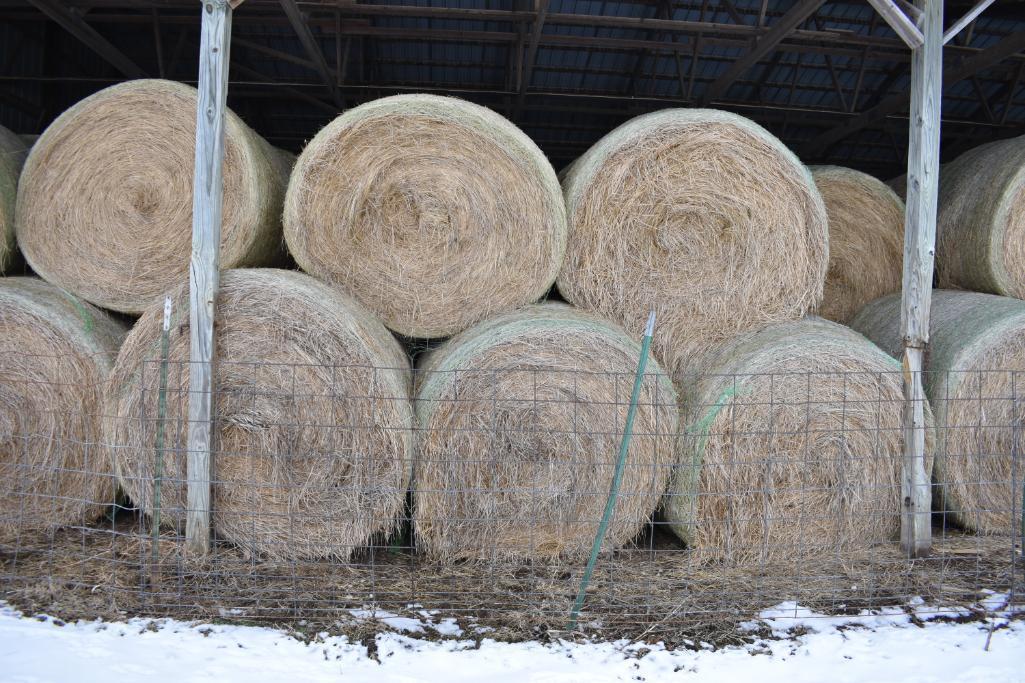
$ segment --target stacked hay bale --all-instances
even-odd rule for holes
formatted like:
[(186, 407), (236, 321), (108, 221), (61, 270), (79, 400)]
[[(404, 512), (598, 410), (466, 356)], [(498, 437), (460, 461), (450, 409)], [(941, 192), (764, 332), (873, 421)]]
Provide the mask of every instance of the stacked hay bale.
[[(959, 525), (981, 533), (1012, 533), (1020, 522), (1020, 463), (1015, 476), (1014, 454), (1023, 452), (1018, 426), (1025, 417), (1025, 401), (1019, 400), (1025, 389), (1025, 303), (1016, 299), (977, 293), (936, 290), (932, 295), (929, 350), (924, 385), (935, 413), (939, 440), (933, 473), (937, 494), (937, 506)], [(900, 296), (895, 294), (869, 304), (852, 322), (852, 326), (892, 354), (901, 353), (900, 316)]]
[[(412, 417), (410, 364), (392, 335), (360, 305), (337, 290), (297, 272), (267, 269), (225, 271), (218, 296), (215, 341), (218, 362), (214, 379), (216, 417), (212, 525), (215, 533), (250, 552), (274, 558), (333, 557), (345, 559), (377, 533), (391, 531), (403, 509), (412, 467)], [(162, 305), (146, 311), (126, 340), (114, 370), (104, 431), (122, 488), (150, 516), (154, 511), (155, 454)], [(185, 501), (189, 335), (187, 324), (172, 329), (163, 483), (161, 490), (161, 520), (178, 525), (184, 521)], [(175, 296), (176, 317), (188, 321), (188, 287), (181, 287)]]
[[(580, 557), (590, 550), (608, 498), (640, 349), (624, 330), (593, 315), (558, 304), (545, 304), (498, 316), (460, 334), (429, 355), (420, 369), (416, 408), (421, 431), (415, 473), (415, 531), (418, 545), (432, 558), (459, 559)], [(615, 548), (631, 541), (654, 512), (678, 455), (676, 395), (671, 382), (653, 360), (645, 377), (617, 505), (605, 539), (605, 548)]]
[(671, 109), (637, 117), (608, 134), (573, 164), (563, 178), (570, 229), (566, 260), (558, 279), (559, 290), (570, 302), (609, 317), (629, 329), (640, 329), (650, 309), (658, 312), (659, 332), (654, 345), (655, 354), (679, 381), (695, 370), (700, 353), (737, 335), (775, 322), (801, 318), (821, 300), (828, 259), (827, 211), (806, 167), (777, 139), (752, 121), (723, 111)]
[(91, 522), (113, 501), (115, 484), (110, 462), (100, 445), (101, 407), (109, 374), (126, 329), (101, 311), (40, 280), (26, 277), (0, 278), (0, 531), (43, 529)]
[(785, 561), (827, 555), (853, 557), (854, 552), (892, 541), (899, 533), (903, 395), (900, 365), (863, 337), (842, 326), (817, 318), (779, 324), (737, 338), (708, 356), (705, 373), (687, 389), (683, 422), (687, 431), (682, 462), (665, 499), (665, 518), (676, 534), (695, 549), (698, 560), (741, 565)]
[[(187, 277), (191, 245), (197, 91), (187, 85), (161, 80), (137, 80), (115, 85), (86, 98), (57, 118), (33, 146), (22, 175), (17, 202), (17, 237), (25, 258), (36, 272), (53, 283), (97, 305), (125, 313), (139, 314)], [(223, 181), (224, 190), (221, 241), (221, 267), (267, 264), (280, 253), (280, 215), (286, 178), (272, 148), (229, 110), (225, 122)]]
[(943, 167), (940, 176), (939, 209), (937, 223), (936, 263), (938, 283), (941, 288), (958, 288), (1025, 298), (1025, 136), (991, 143), (970, 150)]
[(14, 214), (18, 181), (27, 148), (21, 138), (0, 125), (0, 273), (6, 272), (16, 253), (15, 226)]
[(825, 203), (829, 226), (829, 264), (823, 298), (817, 314), (836, 322), (847, 323), (865, 304), (901, 288), (905, 207), (903, 201), (885, 184), (872, 176), (847, 168), (832, 166), (811, 167), (815, 183)]
[(319, 132), (300, 155), (290, 180), (284, 214), (285, 239), (300, 268), (349, 292), (373, 311), (389, 328), (405, 336), (425, 338), (450, 336), (489, 316), (539, 299), (551, 287), (563, 259), (566, 237), (565, 211), (556, 175), (538, 147), (514, 125), (489, 109), (456, 99), (425, 95), (406, 95), (377, 100), (348, 111)]

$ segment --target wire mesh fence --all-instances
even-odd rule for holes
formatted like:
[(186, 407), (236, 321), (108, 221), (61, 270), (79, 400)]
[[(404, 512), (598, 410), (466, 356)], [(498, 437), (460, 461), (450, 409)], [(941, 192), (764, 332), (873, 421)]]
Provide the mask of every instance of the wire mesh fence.
[[(366, 627), (366, 614), (413, 615), (425, 610), (515, 638), (566, 632), (574, 600), (583, 587), (584, 603), (577, 630), (606, 637), (730, 638), (738, 622), (781, 602), (793, 600), (827, 614), (893, 609), (923, 600), (916, 609), (957, 614), (990, 589), (1019, 602), (1023, 583), (1021, 418), (1024, 412), (1022, 372), (942, 378), (975, 389), (975, 396), (933, 406), (927, 463), (933, 472), (933, 551), (928, 558), (909, 560), (899, 548), (903, 400), (883, 386), (900, 386), (900, 373), (769, 373), (696, 378), (721, 388), (710, 401), (665, 390), (654, 372), (645, 376), (616, 501), (593, 576), (586, 587), (580, 583), (610, 492), (634, 379), (630, 373), (518, 367), (447, 373), (416, 373), (406, 386), (385, 380), (393, 368), (221, 362), (215, 403), (211, 554), (193, 557), (185, 550), (188, 366), (154, 359), (145, 363), (127, 395), (115, 396), (107, 384), (89, 389), (104, 400), (70, 405), (43, 420), (27, 415), (19, 397), (36, 392), (74, 392), (58, 358), (47, 364), (53, 375), (0, 382), (4, 476), (0, 484), (0, 582), (4, 598), (22, 607), (74, 617), (144, 615), (310, 623), (352, 632)], [(153, 391), (150, 374), (166, 372), (166, 391)], [(0, 360), (0, 372), (19, 360)]]

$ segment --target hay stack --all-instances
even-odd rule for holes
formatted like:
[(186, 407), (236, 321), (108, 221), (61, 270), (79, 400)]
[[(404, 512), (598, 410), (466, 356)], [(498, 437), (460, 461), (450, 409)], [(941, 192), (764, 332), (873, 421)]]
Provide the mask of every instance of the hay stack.
[(652, 308), (658, 312), (660, 328), (654, 347), (656, 355), (679, 380), (701, 351), (745, 331), (779, 321), (801, 317), (821, 300), (828, 256), (828, 234), (825, 207), (807, 169), (779, 140), (750, 120), (720, 111), (671, 109), (637, 117), (608, 134), (572, 165), (563, 181), (571, 230), (565, 263), (558, 279), (559, 290), (570, 302), (607, 316), (630, 329), (639, 329)]
[(26, 146), (20, 137), (0, 125), (0, 273), (4, 273), (10, 265), (16, 252), (15, 228), (14, 217), (18, 180), (25, 157)]
[[(327, 557), (346, 558), (374, 534), (392, 529), (404, 505), (412, 464), (412, 413), (409, 364), (395, 340), (361, 305), (324, 284), (299, 273), (270, 269), (225, 271), (221, 283), (215, 339), (218, 363), (215, 381), (217, 420), (212, 524), (216, 533), (248, 551), (274, 558)], [(104, 431), (107, 443), (115, 444), (114, 461), (120, 484), (138, 507), (153, 515), (154, 451), (159, 379), (159, 334), (163, 307), (158, 305), (145, 312), (127, 339), (115, 366)], [(172, 328), (164, 483), (162, 489), (162, 521), (183, 524), (189, 343), (187, 286), (175, 294), (175, 315), (181, 322)]]
[[(195, 155), (196, 89), (172, 81), (136, 80), (109, 87), (78, 103), (58, 117), (31, 149), (19, 186), (17, 234), (22, 251), (33, 269), (48, 280), (100, 306), (127, 313), (140, 313), (187, 278), (192, 232), (192, 191)], [(265, 264), (280, 252), (280, 212), (286, 178), (280, 174), (272, 148), (229, 110), (225, 121), (223, 222), (221, 240), (221, 267)]]
[(814, 180), (826, 206), (829, 224), (829, 267), (826, 277), (824, 295), (817, 314), (834, 321), (846, 324), (866, 303), (901, 288), (905, 207), (899, 197), (885, 184), (872, 176), (847, 168), (832, 166), (811, 167)]
[(556, 174), (538, 147), (514, 125), (491, 110), (456, 99), (424, 95), (404, 95), (377, 100), (348, 111), (319, 132), (300, 155), (290, 180), (284, 215), (285, 240), (301, 268), (344, 289), (369, 307), (389, 328), (405, 336), (426, 338), (452, 335), (489, 316), (540, 299), (552, 285), (564, 256), (566, 235), (565, 212)]
[[(1012, 533), (1020, 523), (1022, 466), (1012, 461), (1023, 452), (1018, 428), (1025, 414), (1025, 302), (1012, 298), (965, 292), (935, 290), (932, 295), (929, 350), (924, 384), (936, 416), (938, 444), (933, 476), (938, 496), (936, 508), (945, 511), (953, 521), (970, 530), (986, 533)], [(852, 325), (893, 355), (901, 355), (900, 316), (900, 296), (895, 294), (871, 303), (852, 321)]]
[[(608, 496), (640, 350), (625, 331), (593, 315), (558, 304), (545, 304), (498, 316), (459, 335), (428, 356), (418, 372), (417, 415), (421, 430), (415, 476), (415, 531), (418, 545), (434, 558), (457, 559), (580, 557), (590, 550)], [(632, 540), (656, 508), (676, 455), (677, 412), (675, 391), (653, 358), (648, 366), (617, 506), (604, 545), (609, 550)]]
[(665, 518), (679, 537), (696, 549), (699, 560), (740, 565), (839, 555), (895, 539), (899, 532), (903, 394), (900, 365), (863, 337), (842, 326), (816, 317), (777, 325), (740, 337), (708, 356), (705, 372), (691, 388), (682, 420), (686, 428), (683, 463), (696, 463), (693, 469), (681, 465), (665, 499)]
[(940, 178), (936, 257), (937, 280), (940, 287), (972, 290), (1025, 298), (1025, 136), (991, 143), (970, 150), (942, 168)]
[(126, 333), (124, 327), (103, 312), (34, 277), (0, 278), (0, 531), (53, 528), (90, 522), (113, 500), (115, 485), (110, 462), (100, 446), (101, 406), (118, 347)]

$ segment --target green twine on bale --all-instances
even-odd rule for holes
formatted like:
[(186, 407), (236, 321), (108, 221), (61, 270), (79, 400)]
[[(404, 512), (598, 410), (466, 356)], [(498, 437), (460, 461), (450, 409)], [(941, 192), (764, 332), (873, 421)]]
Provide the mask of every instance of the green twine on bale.
[(629, 407), (610, 491), (598, 530), (593, 543), (590, 555), (570, 617), (568, 630), (575, 630), (579, 616), (600, 550), (605, 535), (613, 514), (620, 487), (634, 421), (653, 334), (656, 313), (652, 311), (649, 316), (644, 335)]

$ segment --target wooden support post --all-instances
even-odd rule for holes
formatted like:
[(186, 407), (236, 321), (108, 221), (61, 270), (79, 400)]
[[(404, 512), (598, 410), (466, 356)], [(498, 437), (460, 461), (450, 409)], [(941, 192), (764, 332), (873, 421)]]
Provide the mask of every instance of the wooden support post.
[(924, 466), (926, 435), (924, 412), (926, 400), (923, 384), (924, 355), (929, 336), (929, 324), (934, 262), (938, 190), (942, 72), (943, 0), (916, 0), (916, 5), (924, 11), (919, 22), (924, 44), (913, 51), (909, 126), (909, 142), (905, 236), (903, 268), (901, 328), (904, 347), (903, 362), (905, 393), (904, 435), (905, 439), (902, 484), (901, 546), (909, 557), (924, 557), (931, 551), (931, 494), (930, 477)]
[(222, 169), (232, 10), (227, 0), (203, 0), (199, 65), (193, 216), (192, 252), (190, 266), (190, 345), (186, 544), (187, 552), (196, 556), (208, 553), (210, 545), (210, 512), (212, 464), (214, 377), (214, 310), (219, 281), (219, 253), (222, 212)]

